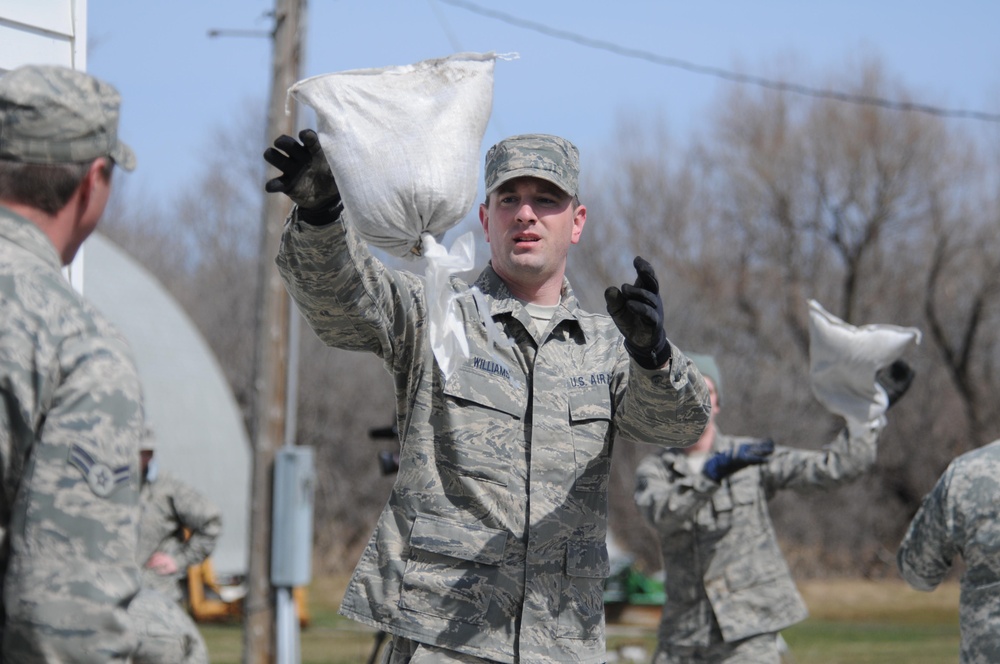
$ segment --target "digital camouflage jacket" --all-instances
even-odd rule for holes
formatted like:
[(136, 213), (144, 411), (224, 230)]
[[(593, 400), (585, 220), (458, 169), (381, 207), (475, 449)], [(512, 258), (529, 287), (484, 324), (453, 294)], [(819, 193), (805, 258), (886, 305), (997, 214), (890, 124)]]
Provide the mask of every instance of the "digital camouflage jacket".
[(143, 481), (140, 493), (141, 514), (139, 528), (138, 556), (141, 563), (145, 564), (154, 553), (162, 552), (171, 556), (178, 565), (177, 571), (169, 575), (161, 575), (144, 565), (142, 572), (142, 585), (157, 590), (175, 601), (180, 601), (182, 597), (179, 582), (186, 574), (189, 566), (199, 564), (211, 554), (215, 547), (222, 528), (221, 513), (218, 507), (196, 490), (168, 473), (159, 472), (154, 479)]
[(1000, 440), (959, 456), (952, 462), (926, 497), (910, 525), (897, 554), (898, 567), (908, 583), (919, 590), (931, 591), (944, 580), (958, 554), (966, 564), (961, 579), (960, 612), (961, 645), (960, 664), (988, 664), (1000, 662), (1000, 517)]
[[(410, 639), (501, 662), (601, 662), (605, 660), (603, 584), (609, 568), (606, 540), (609, 470), (613, 445), (619, 437), (671, 446), (693, 444), (704, 427), (710, 408), (706, 385), (694, 366), (676, 347), (666, 370), (645, 371), (630, 361), (617, 328), (608, 316), (583, 312), (566, 282), (560, 306), (546, 329), (537, 335), (526, 311), (489, 266), (475, 281), (489, 310), (480, 312), (469, 284), (455, 277), (451, 283), (471, 354), (445, 382), (428, 343), (428, 303), (420, 276), (390, 269), (374, 258), (344, 215), (326, 226), (311, 227), (292, 216), (284, 233), (277, 263), (290, 293), (319, 337), (331, 347), (376, 353), (394, 378), (401, 454), (395, 486), (346, 593), (341, 610), (346, 616)], [(502, 343), (490, 346), (487, 326)]]
[(140, 383), (127, 342), (63, 277), (55, 248), (37, 226), (0, 205), (0, 441), (0, 576), (3, 588), (2, 651), (0, 662), (23, 664), (50, 662), (102, 663), (126, 661), (136, 642), (125, 608), (140, 586), (135, 543), (138, 519), (139, 443), (144, 421)]
[[(781, 552), (769, 514), (767, 500), (779, 490), (826, 488), (852, 481), (875, 465), (877, 440), (882, 427), (881, 421), (860, 427), (852, 436), (845, 429), (830, 447), (817, 451), (778, 446), (767, 462), (742, 469), (717, 483), (689, 465), (686, 455), (678, 450), (668, 450), (645, 457), (637, 469), (635, 500), (642, 513), (658, 532), (665, 575), (666, 600), (659, 630), (660, 646), (702, 647), (781, 630), (804, 619), (808, 613)], [(717, 434), (711, 452), (731, 449), (754, 439)]]

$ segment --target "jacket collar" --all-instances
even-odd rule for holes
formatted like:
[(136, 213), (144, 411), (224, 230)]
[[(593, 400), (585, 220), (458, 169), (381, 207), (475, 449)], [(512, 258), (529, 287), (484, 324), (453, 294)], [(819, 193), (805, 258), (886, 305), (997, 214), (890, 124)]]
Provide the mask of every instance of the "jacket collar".
[(26, 218), (17, 214), (5, 206), (0, 205), (0, 236), (34, 255), (57, 271), (63, 267), (55, 247), (38, 226)]
[[(490, 314), (494, 317), (504, 314), (508, 314), (518, 318), (523, 317), (527, 321), (527, 314), (521, 302), (512, 295), (506, 284), (493, 269), (489, 263), (475, 281), (474, 286), (487, 296), (490, 306)], [(558, 323), (567, 320), (572, 321), (585, 335), (585, 326), (581, 326), (579, 315), (583, 312), (567, 278), (564, 275), (561, 293), (560, 306), (554, 316)]]

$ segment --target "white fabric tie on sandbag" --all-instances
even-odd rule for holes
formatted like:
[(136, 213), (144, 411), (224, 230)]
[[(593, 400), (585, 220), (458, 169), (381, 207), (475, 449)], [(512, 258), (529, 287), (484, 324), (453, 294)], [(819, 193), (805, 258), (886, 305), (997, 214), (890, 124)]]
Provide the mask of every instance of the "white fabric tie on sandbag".
[(429, 334), (432, 351), (446, 379), (450, 376), (462, 360), (468, 358), (470, 354), (467, 340), (458, 313), (455, 309), (455, 294), (449, 286), (450, 276), (473, 268), (475, 255), (474, 240), (471, 232), (467, 232), (455, 241), (450, 251), (438, 243), (428, 234), (423, 239), (424, 256), (429, 261), (425, 273), (426, 296), (429, 310)]
[[(452, 276), (470, 270), (474, 267), (475, 251), (473, 232), (468, 232), (457, 238), (449, 251), (428, 234), (423, 237), (424, 257), (429, 261), (425, 273), (425, 285), (429, 311), (429, 333), (431, 348), (445, 379), (449, 378), (462, 361), (469, 358), (470, 354), (463, 319), (454, 305), (458, 294), (452, 290), (449, 283)], [(495, 328), (485, 296), (473, 285), (472, 294), (486, 329), (488, 345), (492, 352), (501, 345), (510, 345), (510, 340), (499, 335)], [(493, 357), (498, 363), (505, 364), (499, 358)]]
[(410, 65), (329, 73), (302, 80), (291, 87), (288, 94), (316, 111), (320, 143), (329, 162), (345, 205), (362, 236), (371, 244), (397, 256), (422, 255), (422, 236), (426, 233), (439, 239), (472, 209), (477, 193), (481, 144), (492, 108), (495, 54), (461, 53)]
[(873, 324), (857, 327), (846, 323), (828, 312), (816, 300), (809, 300), (810, 336), (810, 380), (814, 395), (829, 411), (857, 424), (874, 421), (884, 414), (888, 404), (887, 394), (875, 379), (876, 372), (899, 358), (910, 344), (920, 344), (921, 334), (917, 328), (878, 324)]

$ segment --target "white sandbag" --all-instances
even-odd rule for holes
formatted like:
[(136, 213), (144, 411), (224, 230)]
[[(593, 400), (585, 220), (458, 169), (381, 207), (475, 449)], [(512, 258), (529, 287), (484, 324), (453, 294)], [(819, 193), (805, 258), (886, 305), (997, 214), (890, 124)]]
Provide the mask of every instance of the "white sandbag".
[(334, 174), (345, 206), (366, 241), (396, 256), (421, 255), (421, 235), (425, 233), (438, 238), (463, 219), (476, 202), (481, 144), (492, 108), (494, 54), (462, 53), (410, 65), (347, 71), (311, 77), (293, 85), (288, 93), (316, 111), (320, 142)]
[(846, 323), (828, 312), (816, 300), (809, 300), (810, 336), (810, 380), (814, 395), (831, 412), (857, 422), (868, 422), (882, 416), (888, 405), (887, 395), (875, 379), (876, 372), (899, 358), (910, 344), (920, 344), (921, 334), (917, 328), (878, 324), (873, 324), (857, 327)]

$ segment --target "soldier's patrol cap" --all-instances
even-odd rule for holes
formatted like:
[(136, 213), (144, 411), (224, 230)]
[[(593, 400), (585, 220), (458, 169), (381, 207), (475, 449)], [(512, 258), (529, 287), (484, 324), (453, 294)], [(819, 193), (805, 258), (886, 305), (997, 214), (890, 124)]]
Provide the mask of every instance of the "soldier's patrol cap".
[(156, 451), (157, 441), (155, 434), (150, 426), (146, 425), (144, 428), (141, 435), (140, 446), (140, 450)]
[(506, 138), (490, 148), (486, 155), (485, 176), (486, 195), (493, 193), (500, 185), (512, 179), (520, 177), (535, 177), (551, 182), (572, 196), (578, 196), (579, 162), (578, 149), (570, 142), (558, 136), (541, 134), (526, 134)]
[(39, 164), (84, 163), (102, 157), (110, 157), (119, 166), (130, 172), (137, 165), (133, 150), (118, 138), (120, 95), (114, 87), (85, 73), (64, 67), (48, 65), (26, 65), (0, 75), (0, 160)]
[(710, 355), (689, 353), (688, 356), (699, 370), (704, 377), (711, 379), (715, 387), (717, 400), (721, 405), (722, 401), (722, 384), (721, 373), (714, 357)]

